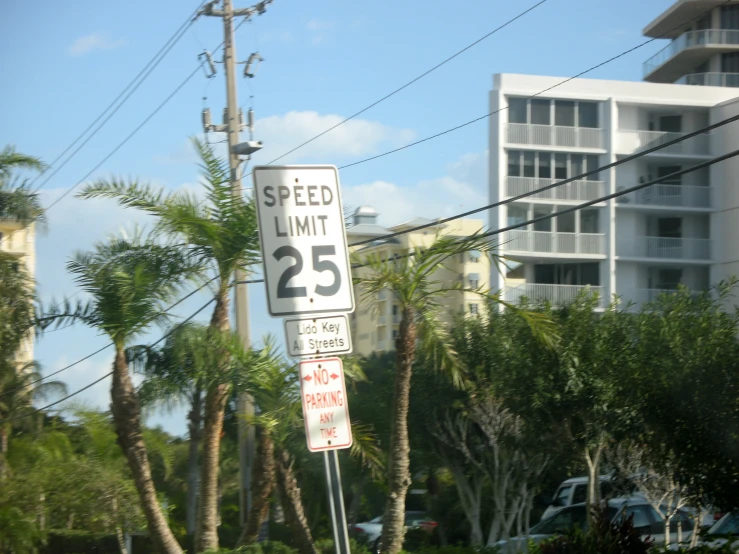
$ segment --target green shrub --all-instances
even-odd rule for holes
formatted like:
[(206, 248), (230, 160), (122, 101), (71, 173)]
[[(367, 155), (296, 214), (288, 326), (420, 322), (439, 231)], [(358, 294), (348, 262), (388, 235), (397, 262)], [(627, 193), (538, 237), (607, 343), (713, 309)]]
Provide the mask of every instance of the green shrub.
[(296, 554), (299, 552), (295, 549), (290, 547), (279, 541), (266, 541), (241, 547), (236, 549), (221, 549), (217, 551), (209, 551), (204, 554)]
[(48, 531), (46, 544), (38, 550), (42, 554), (113, 554), (119, 551), (117, 540), (115, 536), (100, 536), (84, 531), (62, 529)]
[[(335, 552), (334, 539), (321, 539), (316, 541), (315, 542), (315, 546), (319, 553), (320, 554), (334, 554)], [(370, 550), (367, 544), (364, 544), (352, 538), (349, 541), (350, 550), (351, 554), (370, 554)]]

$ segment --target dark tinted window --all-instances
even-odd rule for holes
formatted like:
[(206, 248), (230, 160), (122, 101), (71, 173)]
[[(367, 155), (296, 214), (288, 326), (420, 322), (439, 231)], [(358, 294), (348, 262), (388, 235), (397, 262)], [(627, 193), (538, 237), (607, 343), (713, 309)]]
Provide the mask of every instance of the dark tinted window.
[[(576, 485), (573, 495), (573, 504), (576, 504), (585, 502), (587, 497), (587, 484), (580, 485)], [(573, 231), (569, 231), (574, 233), (574, 228)]]
[(508, 151), (508, 176), (521, 176), (520, 163), (520, 151)]
[(573, 529), (577, 526), (583, 530), (587, 528), (586, 506), (572, 506), (561, 510), (554, 515), (541, 522), (532, 528), (530, 534), (561, 534)]
[(527, 123), (527, 98), (508, 98), (509, 123)]
[(550, 110), (550, 100), (532, 99), (530, 104), (531, 114), (531, 124), (547, 125), (551, 125)]
[(594, 128), (599, 128), (598, 115), (598, 104), (594, 102), (578, 102), (578, 123), (579, 127)]
[(709, 534), (728, 534), (739, 535), (739, 512), (735, 512), (728, 516), (727, 516), (718, 522), (709, 530)]
[(575, 126), (575, 102), (573, 101), (555, 100), (555, 125), (562, 126), (567, 126), (571, 127)]

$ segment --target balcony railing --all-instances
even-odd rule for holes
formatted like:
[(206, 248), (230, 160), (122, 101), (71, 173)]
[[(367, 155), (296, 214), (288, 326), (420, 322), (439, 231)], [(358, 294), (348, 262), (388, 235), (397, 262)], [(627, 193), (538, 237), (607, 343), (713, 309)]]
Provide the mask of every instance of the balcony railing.
[(707, 186), (694, 186), (662, 184), (658, 184), (617, 198), (617, 203), (622, 204), (629, 204), (657, 206), (692, 208), (711, 208), (711, 188)]
[[(684, 136), (684, 133), (657, 131), (635, 130), (621, 130), (619, 133), (619, 151), (623, 153), (631, 153), (635, 151), (662, 145), (677, 138)], [(709, 155), (709, 134), (705, 133), (685, 140), (661, 149), (655, 153), (659, 154), (698, 155)]]
[(383, 326), (386, 325), (387, 321), (387, 317), (383, 315), (382, 315), (378, 317), (378, 324), (379, 326)]
[(602, 129), (594, 128), (558, 126), (512, 123), (508, 123), (508, 143), (516, 144), (586, 148), (600, 149), (604, 148), (604, 134)]
[(705, 73), (695, 73), (686, 75), (675, 81), (675, 84), (702, 86), (733, 87), (739, 87), (739, 73), (730, 73), (709, 72)]
[(377, 343), (377, 349), (381, 351), (385, 350), (387, 346), (387, 341), (383, 340), (379, 340)]
[[(605, 195), (605, 183), (601, 181), (595, 181), (577, 180), (530, 196), (527, 198), (538, 199), (572, 201), (590, 201)], [(550, 185), (559, 180), (529, 177), (507, 176), (507, 196), (512, 197), (531, 192)]]
[(563, 254), (603, 255), (605, 251), (605, 235), (601, 234), (579, 233), (559, 233), (539, 231), (515, 230), (507, 232), (503, 239), (502, 248), (508, 251), (519, 252)]
[(394, 314), (392, 317), (393, 324), (398, 324), (401, 322), (402, 316), (401, 314)]
[(643, 75), (646, 77), (675, 56), (687, 48), (706, 46), (735, 45), (739, 46), (739, 30), (707, 29), (706, 30), (692, 31), (686, 32), (675, 39), (668, 45), (648, 60), (643, 65)]
[(605, 307), (605, 301), (603, 294), (603, 287), (598, 286), (580, 285), (562, 285), (526, 283), (515, 288), (508, 290), (505, 295), (506, 301), (517, 304), (525, 297), (530, 303), (535, 304), (548, 303), (556, 307), (565, 306), (574, 302), (579, 294), (598, 295), (598, 307)]
[(388, 291), (384, 290), (382, 290), (378, 292), (378, 300), (381, 301), (385, 300), (387, 299), (389, 295)]
[[(637, 289), (629, 296), (631, 296), (630, 300), (637, 303), (654, 301), (661, 295), (667, 293), (673, 293), (678, 292), (674, 289)], [(699, 291), (695, 291), (691, 290), (690, 293), (693, 297), (703, 294)]]
[(624, 242), (617, 245), (617, 255), (626, 257), (695, 260), (704, 260), (709, 261), (711, 257), (711, 240), (695, 238), (674, 238), (639, 236), (630, 242)]

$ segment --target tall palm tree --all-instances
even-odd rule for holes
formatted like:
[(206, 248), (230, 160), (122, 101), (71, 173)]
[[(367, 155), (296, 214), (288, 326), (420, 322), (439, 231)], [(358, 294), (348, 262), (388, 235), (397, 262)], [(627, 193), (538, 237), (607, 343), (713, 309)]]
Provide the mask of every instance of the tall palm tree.
[[(411, 483), (408, 420), (412, 369), (418, 350), (432, 360), (437, 369), (448, 372), (456, 385), (462, 385), (464, 368), (452, 345), (451, 337), (443, 320), (445, 301), (452, 293), (474, 293), (489, 300), (491, 305), (504, 303), (498, 296), (482, 288), (470, 288), (460, 281), (447, 282), (439, 277), (458, 255), (476, 250), (488, 255), (497, 263), (494, 242), (480, 233), (468, 237), (437, 236), (431, 245), (426, 248), (415, 247), (409, 256), (382, 259), (378, 255), (356, 256), (356, 261), (362, 266), (354, 280), (360, 291), (362, 302), (371, 304), (375, 302), (380, 291), (389, 290), (398, 304), (401, 317), (398, 335), (395, 342), (396, 362), (387, 471), (387, 498), (383, 524), (382, 551), (393, 554), (401, 550), (405, 531), (405, 505), (407, 490)], [(533, 322), (538, 314), (521, 312)]]
[(194, 534), (197, 526), (199, 467), (199, 455), (202, 430), (203, 394), (213, 380), (220, 380), (231, 370), (220, 367), (221, 363), (235, 361), (222, 355), (223, 350), (231, 351), (240, 347), (240, 339), (232, 335), (218, 333), (214, 334), (210, 328), (196, 323), (175, 326), (159, 350), (140, 345), (129, 349), (129, 359), (134, 370), (141, 370), (146, 377), (139, 390), (139, 395), (144, 405), (165, 405), (188, 404), (188, 428), (189, 432), (186, 507), (186, 529), (189, 534)]
[(16, 152), (13, 146), (6, 146), (0, 153), (0, 218), (9, 219), (19, 222), (23, 225), (27, 225), (35, 221), (43, 221), (44, 211), (41, 206), (38, 194), (32, 191), (27, 180), (21, 178), (15, 173), (20, 170), (42, 171), (46, 166), (37, 158)]
[[(307, 453), (300, 395), (299, 374), (294, 365), (285, 361), (276, 351), (273, 340), (268, 337), (263, 348), (257, 352), (239, 353), (234, 350), (234, 356), (248, 356), (236, 366), (235, 390), (252, 394), (260, 410), (252, 422), (258, 430), (257, 453), (253, 470), (253, 487), (252, 506), (239, 540), (239, 545), (255, 543), (258, 538), (262, 522), (266, 517), (272, 492), (276, 489), (285, 514), (285, 519), (301, 554), (316, 554), (316, 549), (304, 508), (296, 470), (298, 459)], [(373, 436), (366, 427), (352, 422), (354, 441), (350, 453), (372, 472), (381, 468), (380, 451)], [(351, 381), (365, 380), (365, 376), (357, 364), (348, 363), (345, 368), (346, 378)]]
[[(102, 197), (115, 198), (122, 206), (138, 208), (157, 217), (157, 230), (186, 241), (191, 252), (202, 264), (205, 273), (215, 274), (215, 305), (210, 324), (211, 330), (225, 332), (230, 329), (228, 309), (230, 282), (237, 268), (245, 270), (259, 261), (259, 247), (256, 211), (253, 203), (233, 194), (228, 167), (225, 162), (217, 157), (210, 146), (194, 138), (193, 143), (201, 158), (202, 180), (206, 193), (202, 203), (195, 195), (182, 191), (167, 194), (148, 185), (118, 180), (96, 182), (86, 187), (79, 196), (85, 198)], [(196, 551), (218, 549), (218, 482), (220, 447), (225, 407), (231, 388), (226, 378), (212, 383), (205, 392), (199, 528), (196, 534)], [(229, 356), (228, 351), (224, 350), (222, 355)]]
[(9, 447), (9, 440), (13, 427), (13, 422), (17, 421), (21, 423), (29, 420), (23, 416), (31, 417), (33, 401), (44, 400), (53, 396), (62, 396), (67, 393), (66, 385), (59, 381), (37, 382), (42, 378), (37, 362), (30, 362), (19, 367), (18, 363), (13, 359), (4, 359), (0, 360), (0, 483), (8, 476), (8, 464), (7, 459)]
[(182, 550), (171, 531), (158, 501), (151, 473), (151, 468), (142, 431), (140, 404), (129, 373), (126, 349), (134, 339), (155, 323), (162, 323), (168, 318), (163, 305), (171, 300), (189, 275), (195, 271), (194, 266), (181, 249), (142, 239), (139, 233), (132, 238), (112, 238), (107, 242), (96, 244), (93, 251), (78, 253), (67, 265), (76, 282), (92, 298), (87, 302), (78, 302), (75, 308), (66, 302), (64, 306), (53, 307), (41, 320), (42, 326), (55, 321), (58, 326), (69, 320), (77, 320), (107, 335), (111, 340), (115, 349), (111, 395), (111, 410), (118, 442), (126, 457), (138, 492), (151, 536), (157, 549), (166, 554), (182, 554)]

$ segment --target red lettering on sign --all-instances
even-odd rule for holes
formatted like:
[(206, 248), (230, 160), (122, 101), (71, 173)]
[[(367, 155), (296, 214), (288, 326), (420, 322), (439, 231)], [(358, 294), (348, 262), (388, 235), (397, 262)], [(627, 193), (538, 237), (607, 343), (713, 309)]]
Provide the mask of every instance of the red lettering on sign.
[(337, 434), (336, 427), (333, 427), (329, 428), (320, 428), (321, 436), (324, 439), (333, 439), (338, 438)]
[(313, 370), (313, 376), (316, 380), (316, 383), (324, 384), (328, 384), (328, 371), (325, 369)]
[(319, 418), (319, 422), (322, 424), (327, 423), (332, 423), (334, 418), (334, 416), (333, 412), (328, 412), (320, 414)]

